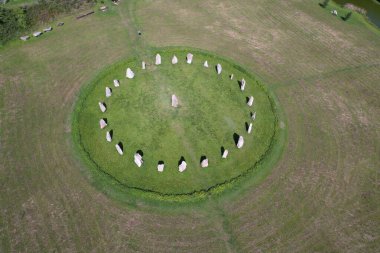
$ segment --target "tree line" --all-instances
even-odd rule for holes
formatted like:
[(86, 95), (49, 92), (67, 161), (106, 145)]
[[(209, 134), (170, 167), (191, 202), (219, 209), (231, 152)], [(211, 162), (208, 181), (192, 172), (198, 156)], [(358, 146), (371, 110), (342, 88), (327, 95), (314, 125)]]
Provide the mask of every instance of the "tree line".
[(30, 5), (26, 5), (21, 7), (7, 7), (7, 4), (0, 5), (0, 45), (5, 43), (16, 36), (28, 30), (39, 23), (48, 22), (54, 19), (58, 14), (68, 12), (74, 9), (77, 9), (86, 4), (92, 4), (96, 2), (96, 0), (38, 0), (38, 2), (34, 4)]

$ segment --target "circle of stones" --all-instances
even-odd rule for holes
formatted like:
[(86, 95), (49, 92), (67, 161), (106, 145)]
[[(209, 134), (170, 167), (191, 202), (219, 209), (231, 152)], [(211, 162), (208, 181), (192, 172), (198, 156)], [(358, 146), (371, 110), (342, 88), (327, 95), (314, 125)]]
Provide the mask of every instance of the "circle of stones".
[[(143, 156), (143, 152), (139, 149), (134, 155), (134, 161), (137, 166), (140, 167), (144, 164)], [(244, 144), (244, 136), (238, 135), (234, 136), (235, 144), (238, 149), (242, 148)], [(185, 171), (187, 167), (186, 161), (184, 157), (181, 157), (178, 163), (178, 171), (181, 172)], [(256, 112), (251, 112), (251, 120), (252, 120), (246, 128), (247, 134), (251, 134), (253, 127), (253, 122), (256, 117)], [(124, 155), (123, 143), (119, 141), (115, 144), (115, 148), (119, 155)], [(179, 104), (179, 100), (175, 94), (172, 94), (171, 99), (171, 107), (177, 108)], [(128, 67), (126, 71), (126, 78), (131, 80), (134, 79), (135, 75), (131, 68)], [(108, 124), (107, 118), (101, 118), (99, 122), (100, 129), (104, 129), (107, 128)], [(201, 159), (200, 166), (204, 168), (208, 167), (209, 163), (207, 156), (202, 156)], [(107, 109), (107, 104), (101, 100), (98, 104), (100, 109), (102, 113), (106, 113)], [(106, 141), (111, 143), (113, 140), (113, 130), (108, 130), (110, 131), (106, 131)], [(165, 165), (164, 161), (159, 161), (157, 165), (157, 172), (163, 172)], [(156, 54), (155, 59), (155, 65), (157, 66), (161, 65), (162, 60), (160, 54)], [(105, 89), (105, 94), (106, 98), (112, 97), (112, 92), (111, 88), (107, 86)], [(219, 62), (215, 67), (215, 71), (217, 75), (221, 75), (222, 71), (222, 67)], [(244, 78), (241, 80), (239, 80), (240, 90), (244, 91), (246, 86), (246, 82)], [(192, 64), (193, 58), (193, 54), (188, 53), (186, 59), (187, 64)], [(254, 97), (252, 95), (248, 97), (247, 106), (252, 107), (254, 101)], [(226, 159), (228, 155), (229, 151), (222, 148), (222, 154), (221, 158)], [(174, 65), (178, 63), (178, 58), (174, 54), (171, 61), (171, 63)], [(120, 81), (116, 79), (112, 81), (115, 88), (120, 86)], [(147, 68), (146, 64), (143, 60), (140, 67), (144, 70)], [(205, 68), (209, 68), (208, 61), (206, 60), (203, 65)], [(231, 73), (230, 76), (230, 80), (233, 80), (235, 74)]]

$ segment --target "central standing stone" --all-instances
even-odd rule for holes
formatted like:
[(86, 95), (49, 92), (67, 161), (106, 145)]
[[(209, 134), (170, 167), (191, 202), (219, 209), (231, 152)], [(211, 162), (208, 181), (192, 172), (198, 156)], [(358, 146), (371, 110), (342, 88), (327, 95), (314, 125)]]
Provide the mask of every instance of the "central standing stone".
[(179, 107), (178, 106), (178, 99), (177, 98), (173, 93), (172, 97), (172, 101), (171, 106), (175, 108)]

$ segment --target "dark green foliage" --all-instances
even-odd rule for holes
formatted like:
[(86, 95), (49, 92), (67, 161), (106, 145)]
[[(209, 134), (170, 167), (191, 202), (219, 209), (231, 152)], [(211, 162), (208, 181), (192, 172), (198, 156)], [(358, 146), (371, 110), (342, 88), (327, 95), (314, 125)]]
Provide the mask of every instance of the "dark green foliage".
[(0, 45), (11, 39), (21, 32), (29, 29), (38, 23), (49, 22), (61, 13), (69, 12), (73, 9), (77, 9), (86, 4), (90, 4), (95, 2), (95, 0), (39, 0), (37, 4), (14, 8), (8, 8), (0, 7)]
[(345, 17), (341, 18), (345, 21), (349, 20), (352, 14), (352, 12), (348, 12), (350, 13), (347, 13)]
[(19, 22), (18, 22), (16, 13), (14, 11), (1, 7), (0, 8), (0, 44), (1, 44), (13, 37), (16, 33), (19, 28)]
[(329, 2), (329, 0), (325, 0), (324, 2), (320, 4), (321, 7), (326, 8), (328, 6)]

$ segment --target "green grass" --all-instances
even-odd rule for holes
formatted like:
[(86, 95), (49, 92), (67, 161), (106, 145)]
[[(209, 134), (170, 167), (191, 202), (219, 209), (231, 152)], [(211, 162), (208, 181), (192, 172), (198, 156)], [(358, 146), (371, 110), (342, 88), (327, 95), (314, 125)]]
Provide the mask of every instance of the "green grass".
[[(127, 187), (165, 194), (187, 194), (200, 191), (206, 191), (211, 188), (228, 182), (249, 170), (263, 157), (270, 145), (274, 136), (275, 116), (268, 95), (252, 76), (245, 74), (228, 62), (209, 54), (194, 52), (194, 61), (192, 65), (187, 65), (184, 60), (188, 51), (167, 50), (159, 52), (163, 59), (163, 64), (157, 67), (153, 63), (154, 55), (147, 59), (148, 70), (141, 70), (141, 61), (125, 61), (105, 70), (91, 85), (91, 89), (82, 96), (85, 101), (79, 101), (81, 109), (78, 116), (79, 141), (96, 166)], [(138, 150), (144, 151), (144, 165), (139, 170), (133, 161), (133, 155)], [(121, 88), (112, 87), (113, 96), (105, 99), (105, 86), (110, 86), (115, 78), (121, 80)], [(235, 132), (245, 137), (245, 144), (243, 150), (238, 150), (235, 146), (233, 138)], [(178, 172), (178, 161), (182, 155), (188, 163), (188, 169), (183, 173)], [(170, 97), (173, 92), (179, 97), (180, 107), (174, 110), (170, 105)], [(125, 80), (125, 71), (127, 65), (135, 71), (136, 77), (132, 80)], [(209, 159), (210, 167), (201, 169), (200, 164), (200, 157), (205, 154)], [(114, 130), (113, 143), (105, 143), (105, 130)], [(124, 157), (117, 154), (114, 145), (120, 141), (124, 144)], [(99, 129), (99, 119), (103, 117), (108, 119), (108, 126), (104, 131)], [(237, 80), (244, 77), (247, 82), (245, 92), (240, 91)], [(158, 173), (156, 167), (159, 160), (164, 160), (166, 168), (163, 173)], [(104, 100), (108, 108), (104, 114), (100, 112), (97, 103)], [(246, 97), (254, 94), (255, 102), (251, 108), (246, 105)], [(221, 146), (230, 151), (228, 159), (221, 159)], [(214, 66), (220, 62), (224, 68), (221, 76), (217, 75)], [(245, 122), (254, 124), (252, 133), (248, 135), (245, 126)], [(171, 63), (171, 57), (175, 54), (181, 60), (175, 67)], [(253, 122), (250, 118), (250, 112), (257, 112), (257, 119)], [(205, 60), (209, 60), (210, 68), (202, 67)], [(230, 80), (229, 75), (234, 72), (234, 79)]]
[[(379, 100), (380, 32), (361, 22), (344, 22), (318, 6), (319, 1), (210, 0), (202, 1), (143, 0), (139, 1), (121, 1), (119, 6), (111, 5), (108, 12), (95, 14), (80, 20), (75, 19), (75, 14), (60, 18), (66, 25), (24, 43), (18, 39), (0, 48), (0, 252), (277, 252), (377, 252), (379, 247), (380, 208), (379, 203)], [(278, 112), (278, 125), (284, 123), (284, 129), (276, 128), (276, 134), (269, 158), (260, 161), (249, 175), (226, 187), (221, 194), (205, 194), (200, 201), (175, 203), (157, 200), (157, 195), (145, 199), (136, 191), (117, 184), (110, 185), (107, 174), (95, 173), (73, 143), (72, 114), (85, 85), (106, 68), (117, 62), (135, 58), (140, 59), (154, 55), (156, 49), (169, 46), (199, 48), (237, 63), (249, 72), (273, 94), (273, 104)], [(144, 33), (137, 37), (138, 29)]]

